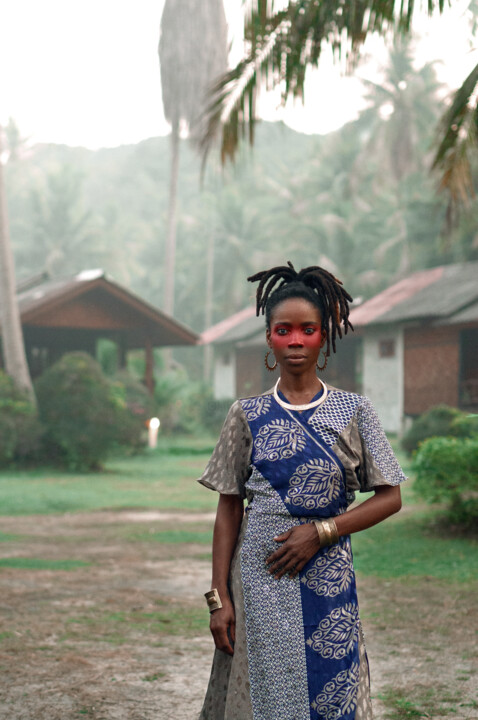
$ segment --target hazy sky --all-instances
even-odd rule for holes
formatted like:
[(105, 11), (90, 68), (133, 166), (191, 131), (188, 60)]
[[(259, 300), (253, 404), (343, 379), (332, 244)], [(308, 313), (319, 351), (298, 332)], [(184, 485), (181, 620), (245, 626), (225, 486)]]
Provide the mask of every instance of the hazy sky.
[[(94, 148), (137, 142), (145, 138), (168, 133), (168, 127), (163, 118), (157, 48), (163, 0), (51, 0), (3, 0), (0, 33), (0, 121), (5, 123), (10, 115), (16, 119), (22, 133), (34, 141), (64, 143)], [(324, 133), (336, 128), (353, 117), (360, 105), (360, 85), (357, 78), (342, 78), (338, 68), (325, 56), (321, 71), (311, 76), (306, 87), (306, 106), (277, 110), (278, 96), (263, 101), (263, 115), (268, 119), (282, 119), (299, 131)], [(418, 64), (441, 58), (440, 79), (455, 88), (477, 61), (476, 53), (470, 51), (469, 22), (464, 14), (467, 2), (452, 0), (453, 11), (447, 11), (445, 18), (420, 22), (424, 36), (418, 47)], [(367, 47), (371, 59), (357, 73), (373, 79), (385, 57), (382, 41), (371, 41)], [(225, 0), (231, 34), (240, 37), (241, 17), (241, 0)]]

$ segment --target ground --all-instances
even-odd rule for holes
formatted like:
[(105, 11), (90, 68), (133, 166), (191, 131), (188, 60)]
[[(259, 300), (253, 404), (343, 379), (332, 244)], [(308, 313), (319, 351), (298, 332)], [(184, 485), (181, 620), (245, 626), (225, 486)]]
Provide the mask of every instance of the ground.
[[(7, 720), (70, 720), (83, 717), (98, 720), (194, 720), (199, 712), (207, 682), (213, 647), (207, 631), (207, 611), (202, 594), (210, 585), (209, 547), (200, 539), (209, 537), (212, 515), (120, 511), (0, 518), (3, 566), (0, 570), (0, 718)], [(400, 718), (467, 719), (478, 718), (478, 699), (476, 693), (476, 648), (477, 606), (472, 584), (457, 586), (440, 579), (422, 577), (407, 582), (358, 576), (359, 597), (370, 662), (376, 720)]]

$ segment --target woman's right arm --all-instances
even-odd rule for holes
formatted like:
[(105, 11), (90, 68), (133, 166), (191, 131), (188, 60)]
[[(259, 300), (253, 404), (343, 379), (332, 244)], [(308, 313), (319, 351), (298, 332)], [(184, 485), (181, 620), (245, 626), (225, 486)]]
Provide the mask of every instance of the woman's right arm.
[(231, 563), (240, 529), (244, 511), (242, 498), (238, 495), (225, 495), (221, 494), (219, 498), (213, 537), (212, 588), (217, 588), (222, 604), (222, 608), (212, 611), (210, 621), (210, 628), (216, 647), (229, 655), (233, 654), (233, 644), (235, 640), (235, 612), (229, 593), (228, 582)]

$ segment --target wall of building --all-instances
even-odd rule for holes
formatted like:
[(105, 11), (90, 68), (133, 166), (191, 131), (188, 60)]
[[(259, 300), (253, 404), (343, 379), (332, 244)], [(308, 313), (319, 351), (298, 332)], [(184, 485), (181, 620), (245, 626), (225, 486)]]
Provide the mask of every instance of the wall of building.
[(236, 365), (234, 351), (229, 349), (228, 350), (217, 347), (214, 354), (213, 390), (215, 399), (230, 399), (236, 396), (235, 388), (236, 384)]
[(459, 329), (451, 327), (434, 328), (418, 327), (410, 328), (405, 331), (404, 347), (405, 367), (404, 412), (408, 415), (418, 415), (433, 406), (442, 403), (453, 406), (458, 406), (459, 400), (459, 378), (460, 374)]
[(272, 380), (268, 380), (267, 387), (264, 387), (264, 376), (266, 372), (264, 364), (264, 356), (265, 352), (262, 347), (245, 347), (236, 349), (236, 393), (237, 397), (244, 397), (260, 394), (274, 383), (278, 375), (270, 373)]
[(363, 373), (362, 392), (372, 401), (384, 428), (387, 432), (402, 433), (403, 407), (403, 335), (401, 328), (391, 328), (367, 328), (363, 340)]

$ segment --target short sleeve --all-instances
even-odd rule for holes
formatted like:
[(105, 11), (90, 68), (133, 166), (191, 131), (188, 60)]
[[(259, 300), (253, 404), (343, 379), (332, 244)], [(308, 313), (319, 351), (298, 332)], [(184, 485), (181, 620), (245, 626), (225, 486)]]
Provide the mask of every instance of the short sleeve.
[(357, 423), (362, 449), (362, 459), (360, 464), (359, 473), (360, 488), (361, 492), (367, 492), (381, 485), (398, 485), (406, 479), (383, 429), (377, 414), (370, 400), (364, 397), (357, 409)]
[(198, 480), (201, 484), (222, 494), (236, 494), (245, 499), (245, 483), (250, 474), (250, 462), (252, 447), (252, 438), (249, 426), (240, 402), (236, 401), (231, 407), (225, 421), (217, 444), (203, 474)]

